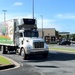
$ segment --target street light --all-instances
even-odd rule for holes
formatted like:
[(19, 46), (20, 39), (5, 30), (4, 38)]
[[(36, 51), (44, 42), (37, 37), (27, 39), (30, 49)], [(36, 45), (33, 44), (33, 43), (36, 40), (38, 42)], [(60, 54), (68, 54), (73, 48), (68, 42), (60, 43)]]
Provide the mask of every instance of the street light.
[(32, 0), (32, 10), (33, 20), (34, 18), (34, 0)]
[(43, 28), (43, 16), (41, 14), (42, 22), (42, 39), (44, 35)]
[[(6, 26), (6, 30), (5, 35), (9, 34), (8, 33), (8, 27), (5, 22), (6, 22), (6, 14), (7, 10), (2, 10), (4, 13), (4, 25)], [(7, 40), (6, 41), (7, 43)]]
[(6, 14), (7, 10), (2, 10), (4, 13), (4, 23), (6, 20)]

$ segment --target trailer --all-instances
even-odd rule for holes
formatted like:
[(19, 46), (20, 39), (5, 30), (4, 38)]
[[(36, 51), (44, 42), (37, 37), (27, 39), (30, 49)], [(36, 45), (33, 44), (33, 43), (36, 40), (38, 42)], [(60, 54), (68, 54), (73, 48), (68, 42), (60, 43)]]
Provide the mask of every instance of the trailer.
[(18, 46), (15, 41), (16, 41), (16, 34), (15, 36), (16, 33), (15, 32), (17, 28), (16, 28), (18, 24), (18, 23), (17, 19), (13, 19), (5, 22), (2, 22), (0, 25), (0, 47), (3, 52), (3, 54), (7, 54), (9, 50), (10, 51), (11, 51), (15, 50), (16, 52), (16, 49)]

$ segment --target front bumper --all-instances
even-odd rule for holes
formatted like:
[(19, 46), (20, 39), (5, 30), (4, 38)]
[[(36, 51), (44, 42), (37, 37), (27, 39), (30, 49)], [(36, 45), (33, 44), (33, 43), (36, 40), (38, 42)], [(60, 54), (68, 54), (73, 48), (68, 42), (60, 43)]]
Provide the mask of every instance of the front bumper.
[(45, 49), (29, 49), (31, 50), (27, 50), (26, 53), (27, 54), (40, 54), (49, 53), (49, 50)]

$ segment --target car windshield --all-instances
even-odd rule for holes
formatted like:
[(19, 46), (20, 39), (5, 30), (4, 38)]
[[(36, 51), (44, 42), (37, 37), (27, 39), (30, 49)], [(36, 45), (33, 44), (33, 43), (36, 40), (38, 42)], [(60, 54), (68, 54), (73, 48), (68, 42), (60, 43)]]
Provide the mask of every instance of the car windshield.
[(34, 31), (26, 30), (24, 32), (24, 37), (38, 37), (38, 31)]

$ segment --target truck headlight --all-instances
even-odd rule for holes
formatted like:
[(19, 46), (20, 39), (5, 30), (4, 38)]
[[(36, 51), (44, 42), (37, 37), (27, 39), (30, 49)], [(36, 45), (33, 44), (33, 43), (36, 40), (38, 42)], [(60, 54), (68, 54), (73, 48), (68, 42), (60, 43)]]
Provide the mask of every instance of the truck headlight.
[(49, 49), (48, 45), (47, 47), (46, 45), (46, 49)]
[(27, 47), (28, 50), (32, 48), (31, 47)]
[(45, 49), (49, 49), (49, 47), (45, 42)]
[(31, 46), (27, 46), (27, 50), (29, 50), (33, 48)]

